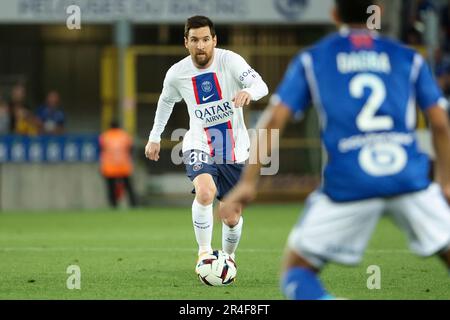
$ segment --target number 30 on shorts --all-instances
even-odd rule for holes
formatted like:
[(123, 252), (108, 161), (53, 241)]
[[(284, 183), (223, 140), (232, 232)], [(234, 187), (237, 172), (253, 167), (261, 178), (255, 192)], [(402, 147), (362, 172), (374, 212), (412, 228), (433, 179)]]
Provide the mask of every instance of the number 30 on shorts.
[(209, 156), (205, 153), (200, 151), (194, 150), (189, 154), (189, 165), (193, 165), (197, 163), (208, 163), (208, 160)]

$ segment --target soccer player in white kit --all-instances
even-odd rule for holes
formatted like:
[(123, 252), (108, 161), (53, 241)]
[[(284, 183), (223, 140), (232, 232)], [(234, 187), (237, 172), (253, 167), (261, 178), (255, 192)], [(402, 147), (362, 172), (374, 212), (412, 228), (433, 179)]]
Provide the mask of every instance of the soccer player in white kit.
[[(242, 57), (232, 51), (216, 48), (217, 40), (213, 23), (209, 18), (202, 16), (194, 16), (187, 19), (185, 26), (185, 46), (191, 54), (169, 68), (165, 78), (162, 92), (159, 99), (153, 127), (150, 133), (149, 140), (145, 148), (145, 156), (151, 160), (158, 161), (160, 149), (160, 137), (171, 114), (175, 103), (184, 100), (187, 105), (190, 121), (190, 127), (183, 140), (183, 156), (187, 174), (193, 183), (195, 192), (195, 198), (192, 205), (192, 217), (196, 240), (198, 244), (198, 257), (213, 250), (211, 246), (213, 223), (213, 203), (215, 196), (220, 201), (238, 180), (243, 166), (249, 155), (249, 138), (244, 120), (242, 107), (267, 95), (268, 88), (258, 73), (248, 65)], [(233, 257), (241, 236), (243, 221), (241, 208), (237, 208), (222, 224), (222, 249)]]

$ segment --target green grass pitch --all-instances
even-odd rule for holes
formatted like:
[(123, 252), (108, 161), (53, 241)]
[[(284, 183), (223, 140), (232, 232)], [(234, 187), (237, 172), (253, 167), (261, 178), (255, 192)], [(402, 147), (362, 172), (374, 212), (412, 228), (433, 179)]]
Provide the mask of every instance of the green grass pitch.
[[(238, 276), (236, 282), (226, 287), (208, 287), (200, 283), (195, 274), (196, 248), (192, 225), (190, 208), (153, 208), (125, 211), (96, 211), (40, 213), (0, 212), (0, 299), (215, 299), (282, 299), (278, 283), (281, 255), (288, 232), (297, 219), (301, 205), (278, 205), (256, 206), (246, 208), (243, 235), (237, 254)], [(408, 250), (405, 238), (388, 219), (383, 218), (379, 223), (360, 265), (354, 268), (334, 265), (325, 268), (321, 276), (325, 285), (333, 295), (353, 299), (450, 299), (450, 278), (442, 263), (436, 257), (425, 259), (414, 256)], [(67, 275), (66, 270), (69, 265), (78, 265), (81, 270), (81, 290), (69, 290), (66, 286)], [(378, 265), (381, 269), (381, 289), (369, 290), (366, 285), (369, 275), (366, 268), (371, 265)], [(221, 245), (221, 225), (217, 220), (214, 227), (213, 246), (218, 249)]]

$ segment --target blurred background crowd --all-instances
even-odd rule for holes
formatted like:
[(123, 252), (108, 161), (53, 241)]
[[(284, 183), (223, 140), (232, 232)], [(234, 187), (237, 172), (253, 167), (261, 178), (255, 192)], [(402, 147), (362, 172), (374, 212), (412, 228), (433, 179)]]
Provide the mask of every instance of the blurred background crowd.
[[(188, 116), (183, 102), (176, 105), (162, 137), (161, 160), (156, 163), (145, 160), (143, 149), (151, 128), (164, 77), (170, 66), (188, 54), (183, 44), (184, 23), (187, 17), (197, 14), (209, 15), (216, 24), (218, 47), (231, 49), (241, 54), (268, 84), (270, 92), (274, 91), (292, 57), (299, 51), (335, 29), (330, 14), (334, 0), (132, 0), (11, 0), (0, 2), (0, 209), (23, 208), (95, 208), (108, 205), (108, 199), (100, 173), (99, 136), (109, 129), (114, 120), (133, 138), (132, 159), (136, 201), (142, 205), (189, 203), (191, 186), (184, 173), (184, 167), (171, 161), (174, 148), (179, 142), (170, 138), (175, 129), (189, 127)], [(382, 18), (382, 34), (401, 40), (420, 51), (431, 65), (443, 91), (450, 97), (450, 5), (448, 0), (382, 0), (385, 9)], [(301, 125), (294, 122), (288, 126), (280, 143), (280, 159), (278, 175), (262, 177), (260, 189), (261, 200), (299, 201), (320, 183), (322, 154), (317, 116), (311, 107)], [(251, 129), (269, 100), (270, 95), (244, 109), (247, 126)], [(81, 29), (68, 29), (66, 6), (79, 3), (81, 10)], [(425, 118), (418, 116), (418, 131), (425, 133), (422, 145), (426, 152), (432, 153)], [(36, 189), (36, 183), (48, 185)]]
[[(448, 1), (418, 0), (413, 1), (409, 1), (409, 5), (406, 6), (407, 14), (408, 19), (404, 23), (402, 39), (408, 44), (424, 50), (427, 44), (426, 37), (426, 21), (427, 17), (431, 12), (438, 19), (439, 23), (438, 39), (434, 39), (435, 41), (433, 56), (428, 56), (429, 60), (434, 66), (435, 74), (443, 91), (448, 97), (450, 94), (450, 6)], [(422, 52), (426, 55), (428, 53)]]
[(59, 135), (64, 133), (65, 115), (60, 103), (60, 96), (57, 90), (53, 90), (48, 92), (45, 99), (42, 104), (35, 106), (30, 106), (27, 99), (26, 89), (24, 85), (19, 83), (13, 86), (9, 92), (6, 92), (5, 96), (0, 96), (0, 132), (2, 135), (6, 134), (29, 135), (33, 136), (38, 135)]
[[(117, 26), (109, 26), (88, 24), (76, 34), (59, 25), (51, 24), (32, 25), (28, 24), (3, 24), (0, 28), (0, 100), (0, 134), (38, 135), (43, 134), (56, 134), (84, 132), (97, 133), (108, 127), (110, 121), (101, 122), (102, 87), (102, 48), (117, 45)], [(383, 21), (383, 30), (390, 30), (389, 34), (416, 48), (424, 54), (432, 65), (441, 86), (446, 94), (450, 96), (450, 6), (448, 0), (411, 0), (397, 1), (400, 5), (391, 7), (399, 11), (397, 25), (393, 31), (393, 21)], [(243, 25), (235, 26), (225, 23), (218, 23), (219, 46), (232, 47), (247, 43), (248, 47), (259, 45), (265, 46), (275, 44), (301, 47), (308, 45), (333, 28), (330, 19), (329, 23), (298, 24), (294, 21), (285, 25)], [(127, 46), (138, 45), (160, 45), (164, 47), (175, 45), (182, 45), (182, 21), (178, 24), (146, 24), (132, 23)], [(165, 74), (164, 68), (177, 58), (169, 56), (162, 61), (164, 67), (157, 70), (156, 81), (138, 81), (138, 86), (148, 88), (157, 94), (161, 87), (160, 80)], [(139, 118), (135, 134), (144, 139), (151, 124), (152, 113), (147, 110), (137, 110), (144, 116)], [(438, 38), (427, 39), (426, 19), (432, 14), (438, 21)], [(89, 117), (83, 117), (78, 110), (90, 108)], [(155, 104), (155, 99), (143, 98), (143, 103)], [(73, 121), (66, 129), (66, 112)], [(67, 101), (67, 111), (62, 106), (62, 97)], [(272, 78), (280, 78), (278, 73)], [(147, 70), (144, 62), (141, 67)], [(257, 67), (260, 62), (253, 62)]]

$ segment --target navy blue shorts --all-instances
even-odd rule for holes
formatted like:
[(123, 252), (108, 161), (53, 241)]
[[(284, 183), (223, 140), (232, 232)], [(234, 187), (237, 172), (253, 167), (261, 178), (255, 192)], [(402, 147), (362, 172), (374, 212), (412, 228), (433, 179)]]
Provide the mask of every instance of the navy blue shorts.
[[(216, 163), (210, 155), (202, 151), (196, 150), (191, 150), (183, 155), (187, 175), (192, 182), (198, 175), (206, 173), (212, 176), (217, 189), (216, 199), (221, 200), (237, 183), (245, 164), (241, 163)], [(191, 192), (195, 194), (195, 188)]]

